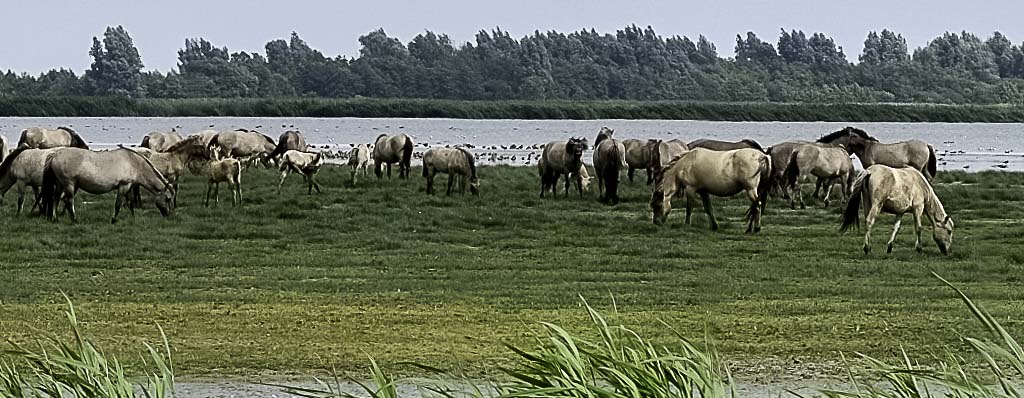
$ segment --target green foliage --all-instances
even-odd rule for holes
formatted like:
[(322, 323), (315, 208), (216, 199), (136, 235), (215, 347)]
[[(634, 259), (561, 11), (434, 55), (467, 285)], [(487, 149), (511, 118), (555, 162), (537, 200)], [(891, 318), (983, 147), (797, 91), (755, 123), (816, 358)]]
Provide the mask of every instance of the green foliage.
[(92, 47), (89, 52), (93, 59), (90, 69), (86, 71), (84, 78), (87, 84), (87, 93), (98, 95), (131, 96), (140, 96), (143, 92), (141, 73), (143, 65), (140, 55), (127, 31), (121, 26), (106, 28), (102, 42), (94, 36)]

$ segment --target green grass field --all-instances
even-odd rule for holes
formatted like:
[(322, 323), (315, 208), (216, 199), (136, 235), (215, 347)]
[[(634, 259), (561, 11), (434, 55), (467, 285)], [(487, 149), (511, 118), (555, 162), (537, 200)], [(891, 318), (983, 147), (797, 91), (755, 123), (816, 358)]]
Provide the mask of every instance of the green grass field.
[(578, 295), (605, 313), (612, 313), (613, 299), (620, 319), (647, 335), (671, 341), (658, 318), (697, 339), (707, 330), (739, 377), (782, 367), (837, 362), (841, 353), (862, 352), (885, 358), (898, 351), (901, 344), (921, 359), (942, 354), (942, 346), (962, 347), (958, 336), (982, 330), (952, 291), (931, 275), (932, 270), (960, 286), (1018, 336), (1023, 330), (1024, 290), (1020, 289), (1024, 254), (1024, 173), (939, 173), (937, 192), (958, 224), (952, 256), (941, 256), (925, 231), (926, 251), (915, 253), (909, 215), (892, 256), (883, 254), (893, 217), (884, 216), (876, 227), (873, 256), (862, 255), (860, 234), (838, 235), (839, 208), (792, 211), (778, 201), (770, 202), (762, 235), (744, 235), (742, 199), (714, 200), (723, 230), (712, 234), (702, 213), (695, 213), (695, 226), (683, 226), (681, 210), (673, 212), (666, 227), (656, 227), (650, 222), (649, 190), (641, 181), (625, 185), (622, 204), (608, 208), (594, 198), (540, 199), (536, 168), (482, 167), (482, 197), (428, 197), (417, 167), (411, 180), (366, 180), (350, 188), (347, 169), (327, 167), (320, 174), (325, 193), (308, 197), (299, 177), (291, 176), (282, 195), (275, 195), (276, 172), (251, 168), (243, 174), (244, 207), (232, 209), (224, 188), (220, 208), (202, 208), (205, 183), (194, 176), (183, 181), (178, 213), (166, 220), (151, 208), (114, 226), (108, 223), (114, 196), (79, 196), (79, 224), (13, 215), (13, 194), (6, 198), (0, 216), (5, 224), (4, 251), (0, 258), (0, 337), (23, 343), (38, 331), (62, 331), (63, 291), (75, 302), (84, 329), (128, 362), (139, 362), (136, 352), (116, 352), (119, 347), (138, 348), (137, 340), (159, 341), (155, 320), (167, 331), (179, 374), (216, 376), (271, 374), (363, 369), (368, 353), (386, 365), (405, 360), (475, 372), (508, 363), (513, 356), (497, 342), (529, 344), (536, 321), (553, 321), (569, 327), (588, 323)]

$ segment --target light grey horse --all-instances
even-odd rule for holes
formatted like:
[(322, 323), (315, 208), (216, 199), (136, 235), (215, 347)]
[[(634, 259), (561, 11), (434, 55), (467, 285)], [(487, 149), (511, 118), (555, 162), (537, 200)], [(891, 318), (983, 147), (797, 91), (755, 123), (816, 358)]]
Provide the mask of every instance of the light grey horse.
[(207, 177), (208, 187), (204, 203), (204, 207), (208, 207), (211, 194), (214, 198), (215, 204), (219, 204), (219, 183), (226, 182), (232, 192), (232, 205), (237, 206), (241, 204), (242, 198), (240, 179), (241, 173), (241, 163), (238, 159), (230, 158), (214, 160), (201, 163), (201, 174)]
[(88, 145), (79, 134), (69, 127), (59, 127), (53, 130), (37, 127), (32, 127), (22, 131), (18, 146), (21, 147), (44, 149), (60, 147), (72, 147), (88, 149)]
[(829, 206), (831, 193), (836, 180), (841, 182), (843, 196), (847, 198), (856, 176), (851, 157), (843, 146), (814, 143), (809, 143), (798, 147), (791, 152), (791, 157), (786, 163), (784, 174), (786, 181), (785, 185), (789, 188), (795, 188), (795, 193), (791, 196), (790, 205), (794, 210), (798, 201), (802, 210), (806, 208), (803, 198), (800, 181), (813, 176), (818, 181), (825, 181), (826, 188), (822, 200), (825, 207)]
[(891, 253), (895, 238), (900, 229), (902, 216), (907, 213), (912, 213), (915, 224), (916, 241), (915, 248), (919, 253), (924, 249), (921, 242), (922, 224), (922, 216), (927, 217), (932, 224), (933, 238), (942, 254), (947, 254), (952, 245), (954, 224), (935, 193), (933, 188), (922, 173), (914, 168), (894, 168), (879, 164), (870, 166), (856, 181), (852, 194), (844, 213), (840, 231), (846, 231), (852, 226), (858, 226), (860, 208), (864, 207), (866, 226), (863, 249), (866, 255), (870, 253), (870, 240), (871, 230), (879, 213), (884, 212), (896, 215), (893, 233), (887, 244), (887, 253)]
[(305, 152), (308, 150), (308, 146), (301, 132), (294, 130), (290, 130), (281, 134), (275, 148), (267, 157), (276, 160), (290, 150)]
[(745, 192), (750, 204), (747, 214), (748, 233), (761, 231), (761, 217), (772, 182), (771, 159), (768, 155), (755, 149), (746, 148), (728, 151), (717, 151), (698, 148), (686, 152), (672, 160), (656, 177), (656, 187), (652, 195), (651, 204), (654, 225), (664, 224), (672, 207), (671, 200), (677, 192), (684, 191), (687, 197), (685, 222), (689, 224), (692, 211), (692, 200), (699, 195), (713, 231), (718, 230), (718, 225), (710, 200), (711, 195), (726, 197)]
[(277, 193), (280, 194), (284, 182), (289, 173), (293, 171), (302, 174), (308, 187), (308, 194), (311, 194), (314, 189), (320, 194), (321, 188), (319, 184), (316, 180), (316, 175), (323, 164), (323, 155), (319, 152), (307, 152), (295, 150), (288, 150), (281, 156), (281, 160), (279, 168), (282, 174), (280, 179)]
[(150, 149), (155, 152), (165, 152), (173, 145), (183, 140), (183, 137), (177, 132), (172, 130), (171, 132), (152, 132), (146, 135), (142, 140), (139, 147)]
[(260, 161), (264, 166), (269, 167), (268, 159), (268, 155), (276, 149), (276, 144), (272, 138), (256, 131), (252, 131), (240, 129), (235, 131), (221, 132), (215, 135), (207, 146), (212, 150), (219, 150), (222, 157), (230, 157), (238, 159), (244, 162), (253, 161)]
[(556, 141), (547, 143), (544, 147), (541, 157), (538, 162), (538, 169), (541, 180), (541, 190), (540, 197), (544, 196), (545, 191), (550, 189), (553, 195), (557, 198), (557, 183), (561, 175), (566, 175), (565, 188), (565, 197), (569, 194), (570, 185), (575, 181), (580, 197), (583, 197), (583, 183), (579, 172), (583, 164), (583, 152), (588, 148), (584, 139), (573, 137), (564, 142)]
[(446, 195), (452, 194), (456, 179), (459, 179), (460, 194), (464, 194), (468, 184), (471, 195), (479, 195), (479, 180), (474, 157), (468, 150), (461, 148), (432, 148), (425, 152), (422, 159), (423, 167), (422, 174), (426, 181), (426, 193), (432, 195), (434, 191), (434, 178), (439, 173), (448, 173), (448, 179)]
[(0, 199), (13, 187), (18, 194), (17, 207), (17, 213), (22, 212), (26, 195), (31, 189), (33, 201), (33, 209), (38, 203), (39, 189), (42, 185), (43, 174), (46, 158), (49, 154), (63, 148), (39, 149), (23, 147), (14, 150), (0, 165)]
[(386, 165), (388, 178), (390, 179), (392, 174), (392, 164), (398, 163), (399, 169), (399, 178), (408, 178), (411, 168), (411, 162), (414, 146), (413, 140), (407, 135), (403, 133), (395, 136), (390, 136), (382, 134), (375, 138), (372, 157), (374, 161), (374, 172), (378, 179), (382, 178), (383, 174), (382, 165)]
[[(176, 208), (177, 204), (178, 181), (185, 173), (189, 164), (195, 162), (204, 162), (211, 159), (210, 152), (203, 143), (203, 136), (192, 136), (174, 144), (167, 148), (162, 152), (151, 153), (148, 157), (157, 170), (174, 186), (174, 195), (172, 199), (172, 206)], [(133, 198), (136, 202), (140, 199), (138, 186), (134, 188)]]
[(352, 149), (349, 155), (348, 164), (351, 169), (351, 181), (354, 186), (356, 182), (357, 173), (361, 170), (364, 178), (368, 175), (368, 168), (371, 155), (369, 147), (365, 144), (359, 144)]
[(116, 150), (96, 152), (78, 148), (68, 148), (52, 153), (47, 157), (43, 175), (41, 212), (54, 220), (57, 201), (62, 198), (71, 220), (77, 219), (74, 204), (76, 194), (79, 190), (98, 195), (112, 191), (116, 192), (115, 206), (111, 222), (116, 223), (120, 208), (124, 205), (133, 185), (138, 185), (156, 194), (155, 205), (165, 217), (170, 215), (169, 205), (174, 195), (174, 188), (157, 170), (149, 160), (132, 150), (122, 147)]

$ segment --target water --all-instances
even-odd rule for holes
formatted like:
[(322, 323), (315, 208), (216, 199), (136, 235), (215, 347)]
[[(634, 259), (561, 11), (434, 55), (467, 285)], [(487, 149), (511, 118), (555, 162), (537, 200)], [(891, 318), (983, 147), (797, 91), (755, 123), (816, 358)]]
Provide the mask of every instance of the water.
[(359, 118), (200, 118), (0, 118), (0, 133), (15, 142), (23, 128), (38, 126), (72, 126), (95, 148), (107, 148), (119, 144), (136, 144), (150, 131), (168, 131), (172, 128), (187, 133), (205, 129), (230, 130), (240, 128), (257, 129), (275, 138), (286, 129), (299, 129), (316, 148), (338, 153), (347, 152), (351, 144), (369, 143), (380, 134), (406, 133), (413, 137), (419, 151), (425, 150), (422, 144), (433, 146), (471, 144), (484, 162), (521, 165), (534, 164), (541, 150), (533, 148), (547, 142), (580, 135), (592, 141), (602, 125), (615, 129), (617, 138), (648, 138), (692, 140), (699, 138), (712, 138), (731, 141), (749, 137), (766, 146), (779, 142), (799, 139), (811, 140), (849, 125), (860, 127), (883, 142), (919, 139), (932, 143), (940, 158), (939, 169), (976, 171), (993, 169), (1024, 170), (1024, 124), (961, 123), (855, 123), (833, 122), (731, 122), (656, 120), (494, 120)]

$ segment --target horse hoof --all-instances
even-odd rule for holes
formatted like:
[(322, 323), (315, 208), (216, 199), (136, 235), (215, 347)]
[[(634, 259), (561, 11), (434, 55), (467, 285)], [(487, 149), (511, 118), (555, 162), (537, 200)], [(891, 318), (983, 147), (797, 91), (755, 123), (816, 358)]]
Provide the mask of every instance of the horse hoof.
[(863, 250), (865, 254), (866, 255), (870, 254), (870, 253), (871, 250), (869, 246), (865, 246), (864, 245)]
[(111, 220), (111, 224), (115, 224), (117, 223), (117, 219), (116, 218), (112, 218)]
[(886, 254), (891, 254), (893, 249), (893, 245), (888, 245), (886, 250)]

